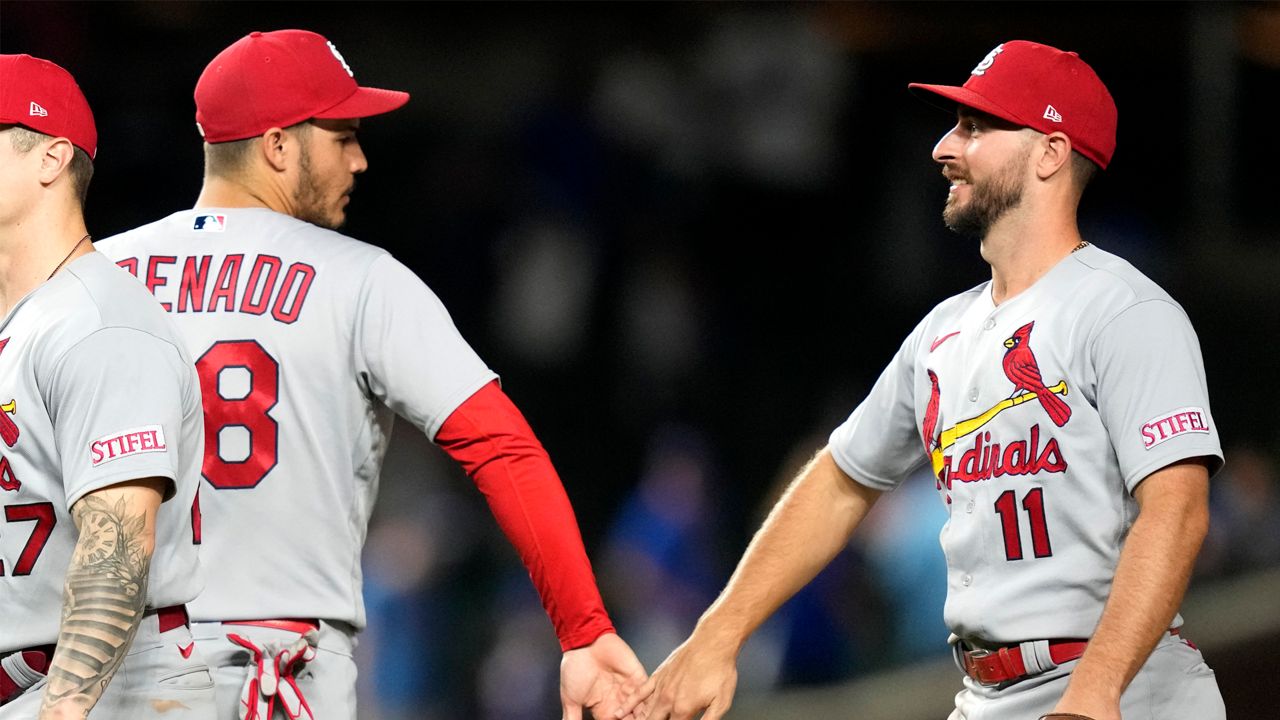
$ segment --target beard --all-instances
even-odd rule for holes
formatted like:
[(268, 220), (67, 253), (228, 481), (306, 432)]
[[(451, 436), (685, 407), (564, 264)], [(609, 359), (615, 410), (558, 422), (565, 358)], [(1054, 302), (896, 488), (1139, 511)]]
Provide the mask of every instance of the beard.
[(1025, 157), (1013, 157), (988, 180), (972, 183), (971, 199), (961, 206), (954, 201), (954, 195), (948, 199), (943, 211), (944, 224), (952, 231), (969, 238), (980, 240), (984, 238), (992, 226), (1008, 212), (1021, 204), (1025, 184), (1022, 178), (1025, 164)]
[(297, 219), (331, 230), (337, 230), (345, 224), (345, 213), (339, 208), (328, 208), (325, 198), (325, 190), (321, 178), (313, 171), (308, 150), (304, 142), (299, 149), (299, 180), (293, 194)]

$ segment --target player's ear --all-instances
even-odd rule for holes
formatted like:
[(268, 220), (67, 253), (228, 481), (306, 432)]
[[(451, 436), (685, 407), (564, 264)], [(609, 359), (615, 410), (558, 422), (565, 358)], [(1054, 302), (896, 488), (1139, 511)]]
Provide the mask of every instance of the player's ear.
[(1038, 155), (1035, 162), (1037, 176), (1042, 180), (1046, 180), (1059, 173), (1068, 172), (1063, 169), (1070, 161), (1072, 150), (1071, 142), (1067, 134), (1058, 131), (1042, 136), (1038, 145)]
[(294, 147), (295, 139), (279, 127), (271, 127), (261, 135), (260, 151), (267, 164), (274, 170), (283, 172), (286, 168), (290, 157), (297, 153)]
[(68, 173), (75, 154), (75, 148), (68, 139), (59, 137), (40, 145), (41, 156), (40, 161), (39, 179), (42, 185), (48, 185), (53, 183), (61, 176)]

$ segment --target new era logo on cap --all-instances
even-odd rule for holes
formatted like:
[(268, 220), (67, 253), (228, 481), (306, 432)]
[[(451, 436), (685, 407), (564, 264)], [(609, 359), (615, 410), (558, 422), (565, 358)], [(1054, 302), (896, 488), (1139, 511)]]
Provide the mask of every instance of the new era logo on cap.
[(24, 54), (0, 54), (0, 124), (19, 125), (46, 135), (65, 138), (94, 159), (97, 149), (97, 133), (91, 109), (75, 80), (67, 70), (50, 61)]
[(1051, 105), (1047, 105), (1043, 115), (1043, 117), (1056, 123), (1061, 123), (1063, 120), (1062, 115)]

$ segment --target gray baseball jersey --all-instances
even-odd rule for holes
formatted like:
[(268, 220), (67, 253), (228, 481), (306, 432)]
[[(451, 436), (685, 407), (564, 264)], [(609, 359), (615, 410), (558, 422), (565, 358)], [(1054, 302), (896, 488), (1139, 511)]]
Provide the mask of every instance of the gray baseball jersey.
[(443, 305), (415, 274), (383, 250), (268, 209), (189, 210), (97, 243), (97, 247), (140, 278), (177, 322), (196, 361), (204, 391), (206, 444), (200, 505), (203, 519), (202, 557), (209, 570), (206, 589), (191, 607), (195, 621), (304, 617), (344, 621), (360, 629), (366, 623), (361, 593), (361, 553), (394, 414), (403, 416), (432, 438), (455, 408), (495, 377), (460, 335)]
[(203, 445), (200, 391), (193, 364), (172, 323), (138, 284), (99, 253), (88, 253), (24, 297), (0, 323), (0, 506), (0, 599), (7, 611), (0, 613), (0, 652), (54, 643), (58, 636), (66, 571), (79, 534), (68, 509), (86, 494), (133, 478), (164, 477), (174, 481), (173, 493), (160, 507), (146, 603), (156, 608), (188, 602), (200, 592), (202, 577), (193, 536), (192, 512)]
[(945, 622), (957, 636), (1003, 643), (1045, 638), (1091, 637), (1107, 598), (1124, 538), (1138, 511), (1131, 491), (1149, 474), (1181, 459), (1209, 456), (1214, 473), (1221, 464), (1220, 444), (1211, 414), (1198, 340), (1184, 311), (1158, 286), (1120, 258), (1090, 245), (1070, 255), (1027, 290), (995, 307), (988, 283), (942, 302), (914, 329), (861, 405), (831, 434), (830, 445), (837, 464), (859, 483), (889, 491), (919, 463), (930, 462), (950, 516), (939, 536), (948, 564)]

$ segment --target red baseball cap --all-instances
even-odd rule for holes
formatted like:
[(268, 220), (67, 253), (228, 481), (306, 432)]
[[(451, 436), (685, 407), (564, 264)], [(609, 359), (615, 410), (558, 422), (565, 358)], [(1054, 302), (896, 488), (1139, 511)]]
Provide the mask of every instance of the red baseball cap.
[(1111, 160), (1116, 144), (1117, 110), (1112, 96), (1092, 68), (1074, 52), (1065, 52), (1047, 45), (1020, 40), (999, 44), (974, 68), (964, 86), (953, 86), (910, 83), (909, 88), (918, 92), (923, 91), (1043, 133), (1061, 131), (1070, 138), (1074, 149), (1105, 169)]
[(0, 54), (0, 123), (19, 125), (47, 135), (65, 138), (88, 154), (92, 160), (96, 155), (97, 145), (97, 130), (89, 104), (73, 77), (67, 70), (52, 62), (24, 54)]
[(253, 32), (237, 41), (217, 55), (201, 74), (194, 92), (197, 125), (207, 143), (219, 143), (254, 137), (273, 127), (287, 127), (312, 118), (331, 119), (358, 118), (380, 114), (399, 108), (409, 99), (409, 93), (358, 86), (349, 66), (333, 44), (321, 35), (305, 30), (290, 29), (270, 32)]

